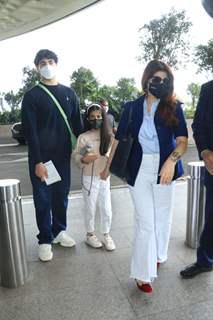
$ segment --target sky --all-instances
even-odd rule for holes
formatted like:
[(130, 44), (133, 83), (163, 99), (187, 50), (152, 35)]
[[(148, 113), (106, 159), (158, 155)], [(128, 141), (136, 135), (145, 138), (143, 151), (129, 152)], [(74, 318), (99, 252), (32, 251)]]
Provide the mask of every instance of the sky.
[[(145, 65), (137, 62), (136, 57), (140, 54), (139, 43), (139, 28), (153, 19), (159, 19), (161, 15), (168, 13), (172, 6), (177, 10), (185, 9), (189, 19), (193, 24), (190, 33), (190, 40), (192, 47), (201, 44), (206, 44), (209, 39), (213, 38), (213, 19), (210, 18), (201, 5), (201, 0), (104, 0), (99, 3), (85, 10), (50, 25), (20, 36), (5, 40), (0, 42), (0, 68), (1, 72), (0, 87), (0, 92), (7, 92), (11, 90), (17, 91), (22, 85), (22, 68), (26, 66), (34, 67), (33, 62), (36, 52), (41, 49), (47, 48), (54, 51), (59, 56), (58, 73), (58, 77), (60, 82), (66, 85), (70, 83), (69, 78), (73, 72), (82, 66), (90, 69), (101, 84), (114, 85), (122, 77), (134, 78), (138, 89), (140, 85), (141, 78)], [(196, 73), (197, 67), (189, 63), (186, 67), (174, 72), (175, 78), (175, 91), (179, 98), (183, 100), (189, 99), (186, 94), (187, 85), (192, 82), (202, 83), (208, 80), (205, 74), (201, 75)]]

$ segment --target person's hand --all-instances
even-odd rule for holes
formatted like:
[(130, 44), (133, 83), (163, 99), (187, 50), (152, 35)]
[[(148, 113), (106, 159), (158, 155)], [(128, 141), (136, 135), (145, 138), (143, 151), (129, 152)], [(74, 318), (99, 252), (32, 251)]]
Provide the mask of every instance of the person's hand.
[(115, 135), (117, 131), (117, 130), (116, 126), (115, 128), (114, 126), (112, 130)]
[(107, 180), (107, 178), (108, 178), (110, 174), (109, 167), (107, 166), (100, 174), (100, 178), (103, 180)]
[(202, 157), (205, 164), (205, 166), (207, 170), (209, 173), (209, 174), (213, 175), (213, 152), (209, 150), (206, 150), (202, 152)]
[(160, 178), (160, 184), (170, 184), (172, 181), (174, 175), (175, 167), (175, 162), (169, 158), (168, 158), (163, 165), (159, 174)]
[(98, 155), (94, 153), (87, 153), (82, 157), (81, 162), (87, 164), (94, 162), (98, 157)]
[(40, 177), (41, 181), (44, 181), (44, 178), (48, 178), (48, 175), (47, 170), (43, 163), (42, 162), (37, 164), (36, 163), (35, 170), (35, 174), (39, 179)]

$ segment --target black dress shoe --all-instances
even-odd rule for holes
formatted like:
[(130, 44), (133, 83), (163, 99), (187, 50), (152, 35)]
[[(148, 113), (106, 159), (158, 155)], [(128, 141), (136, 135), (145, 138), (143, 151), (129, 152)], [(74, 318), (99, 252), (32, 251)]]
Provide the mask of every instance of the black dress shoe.
[(205, 267), (204, 266), (200, 266), (196, 263), (195, 263), (188, 266), (183, 270), (180, 272), (180, 276), (181, 274), (182, 278), (187, 279), (192, 278), (201, 273), (205, 272), (209, 272), (213, 270), (213, 266), (209, 266)]

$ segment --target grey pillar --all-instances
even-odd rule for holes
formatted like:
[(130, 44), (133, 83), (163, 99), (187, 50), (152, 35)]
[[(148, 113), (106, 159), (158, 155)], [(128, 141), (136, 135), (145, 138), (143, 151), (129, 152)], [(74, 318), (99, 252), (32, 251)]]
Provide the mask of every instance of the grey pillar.
[(204, 177), (205, 169), (203, 161), (192, 162), (188, 163), (188, 172), (190, 176), (188, 180), (187, 199), (187, 212), (186, 235), (186, 239), (185, 244), (191, 248), (196, 249), (199, 244), (200, 235), (202, 231), (204, 225), (205, 217), (205, 206), (206, 192), (204, 184)]
[(19, 180), (13, 179), (6, 179), (4, 180), (0, 180), (0, 269), (1, 285), (5, 287), (11, 288), (15, 288), (20, 286), (24, 284), (28, 276), (28, 270), (26, 254), (25, 236), (21, 203), (20, 188), (20, 184)]

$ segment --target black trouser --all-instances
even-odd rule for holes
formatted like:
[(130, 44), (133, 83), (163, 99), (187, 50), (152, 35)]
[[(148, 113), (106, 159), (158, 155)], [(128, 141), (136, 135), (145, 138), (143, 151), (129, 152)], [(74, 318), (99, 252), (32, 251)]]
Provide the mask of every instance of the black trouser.
[(48, 160), (52, 160), (60, 175), (62, 180), (51, 185), (47, 186), (45, 182), (41, 182), (41, 181), (35, 174), (35, 164), (33, 160), (29, 159), (29, 164), (30, 176), (33, 188), (33, 196), (36, 214), (37, 225), (39, 230), (39, 234), (37, 236), (39, 240), (39, 244), (46, 243), (51, 243), (54, 237), (58, 236), (58, 233), (66, 229), (67, 222), (66, 214), (68, 202), (68, 195), (70, 187), (70, 159), (50, 159)]
[(205, 221), (204, 228), (201, 234), (200, 241), (200, 245), (197, 251), (197, 263), (202, 266), (208, 266), (213, 265), (213, 184), (207, 184), (206, 187), (206, 194), (205, 215)]

